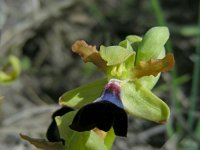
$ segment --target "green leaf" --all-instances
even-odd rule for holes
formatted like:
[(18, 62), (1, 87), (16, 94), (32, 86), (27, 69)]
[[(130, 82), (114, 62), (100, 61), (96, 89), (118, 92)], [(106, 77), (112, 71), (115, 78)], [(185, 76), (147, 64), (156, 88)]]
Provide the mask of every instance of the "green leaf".
[(60, 97), (59, 102), (61, 105), (65, 105), (74, 108), (79, 108), (86, 104), (90, 103), (96, 99), (101, 95), (101, 91), (102, 92), (104, 87), (107, 82), (107, 80), (105, 79), (101, 79), (96, 81), (95, 81), (91, 83), (84, 85), (75, 89), (69, 91), (65, 93)]
[(149, 90), (145, 88), (139, 84), (132, 82), (127, 82), (123, 84), (122, 85), (122, 89), (121, 94), (122, 100), (125, 110), (131, 114), (136, 116), (142, 118), (153, 121), (162, 123), (167, 121), (169, 117), (170, 111), (167, 105), (159, 98), (155, 95)]
[(104, 143), (103, 139), (102, 139), (93, 131), (88, 131), (84, 132), (74, 132), (72, 136), (69, 144), (67, 148), (67, 150), (107, 150), (107, 148)]
[(71, 111), (73, 112), (70, 112), (61, 117), (62, 116), (59, 116), (55, 117), (56, 123), (58, 127), (59, 132), (61, 139), (64, 139), (65, 140), (65, 144), (68, 145), (69, 142), (74, 131), (69, 128), (70, 123), (71, 124), (76, 113), (76, 111)]
[(129, 42), (127, 40), (127, 48), (126, 48), (119, 46), (111, 46), (107, 47), (103, 46), (100, 47), (100, 54), (102, 58), (106, 61), (108, 66), (116, 65), (121, 63), (125, 61), (128, 58), (135, 53), (132, 49), (132, 48)]
[(189, 25), (185, 26), (181, 26), (180, 28), (180, 26), (173, 28), (176, 33), (177, 31), (180, 35), (184, 36), (188, 36), (191, 37), (192, 36), (196, 36), (200, 35), (200, 30), (198, 25)]
[(49, 142), (44, 139), (38, 139), (32, 138), (28, 136), (21, 134), (20, 133), (20, 137), (25, 140), (29, 142), (37, 148), (41, 150), (64, 150), (64, 145), (63, 147), (62, 142)]
[(19, 59), (16, 57), (12, 55), (10, 57), (9, 55), (7, 62), (1, 67), (0, 74), (0, 83), (8, 83), (16, 79), (16, 77), (17, 79), (19, 75), (21, 70), (20, 63)]
[(149, 30), (148, 30), (138, 48), (136, 62), (138, 65), (139, 61), (145, 60), (145, 61), (150, 59), (153, 58), (153, 59), (157, 58), (163, 49), (164, 44), (165, 44), (169, 37), (169, 31), (167, 27), (154, 27)]

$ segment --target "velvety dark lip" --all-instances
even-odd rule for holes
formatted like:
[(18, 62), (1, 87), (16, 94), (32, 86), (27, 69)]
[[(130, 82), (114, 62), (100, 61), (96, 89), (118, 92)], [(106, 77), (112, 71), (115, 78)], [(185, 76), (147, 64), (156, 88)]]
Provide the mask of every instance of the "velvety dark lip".
[(69, 127), (73, 130), (80, 132), (87, 131), (89, 131), (95, 128), (96, 126), (98, 129), (108, 132), (112, 126), (114, 130), (114, 131), (117, 136), (122, 136), (126, 137), (127, 133), (128, 124), (127, 123), (128, 121), (126, 111), (125, 113), (124, 109), (120, 108), (114, 104), (108, 101), (104, 100), (102, 100), (102, 101), (94, 103), (89, 104), (81, 108), (77, 113), (72, 123)]
[(69, 127), (73, 130), (80, 132), (94, 130), (92, 129), (97, 128), (106, 132), (108, 132), (113, 126), (114, 131), (117, 136), (125, 136), (127, 135), (128, 121), (127, 116), (120, 98), (120, 93), (121, 89), (120, 82), (122, 81), (115, 79), (111, 79), (106, 85), (102, 94), (97, 100), (92, 103), (88, 104), (84, 106), (78, 111), (73, 120), (71, 125)]

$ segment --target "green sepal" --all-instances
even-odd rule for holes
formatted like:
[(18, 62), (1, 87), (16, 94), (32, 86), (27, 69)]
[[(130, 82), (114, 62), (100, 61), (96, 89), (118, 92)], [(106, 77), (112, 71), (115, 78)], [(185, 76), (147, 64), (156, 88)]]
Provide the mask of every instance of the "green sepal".
[(167, 105), (159, 98), (155, 95), (148, 89), (145, 88), (141, 85), (137, 83), (131, 82), (125, 82), (127, 83), (123, 83), (121, 89), (121, 97), (123, 105), (126, 111), (131, 114), (135, 116), (149, 120), (156, 122), (163, 123), (167, 121), (169, 117), (170, 113), (170, 111)]
[(102, 139), (93, 131), (77, 132), (74, 131), (74, 132), (69, 143), (69, 145), (68, 145), (66, 150), (108, 150), (105, 144), (104, 143), (103, 139)]
[(59, 104), (74, 108), (79, 108), (86, 104), (90, 103), (96, 99), (100, 96), (106, 83), (107, 83), (107, 79), (102, 79), (95, 81), (91, 83), (81, 86), (72, 90), (68, 91), (61, 96), (59, 100)]
[(142, 41), (139, 45), (137, 53), (136, 64), (137, 64), (141, 61), (145, 61), (150, 59), (154, 59), (157, 58), (163, 49), (164, 44), (165, 44), (169, 37), (169, 31), (167, 27), (164, 27), (160, 26), (162, 27), (154, 27), (147, 31), (147, 32), (144, 36), (144, 37)]
[(104, 144), (105, 144), (108, 150), (110, 150), (111, 149), (114, 142), (116, 136), (115, 135), (114, 130), (112, 127), (107, 133), (107, 134), (104, 140)]
[(73, 130), (69, 128), (70, 123), (71, 124), (76, 113), (76, 111), (71, 111), (73, 112), (68, 112), (68, 113), (62, 116), (59, 116), (55, 117), (56, 123), (57, 124), (60, 136), (60, 138), (65, 140), (65, 144), (66, 146), (68, 145), (70, 140), (72, 136), (74, 131)]
[[(131, 46), (133, 46), (134, 43), (137, 43), (142, 41), (142, 38), (140, 36), (134, 35), (131, 35), (127, 36), (125, 40), (121, 41), (118, 45), (123, 47), (126, 48), (127, 48), (127, 42), (129, 42)], [(132, 47), (133, 49), (134, 50), (137, 50), (135, 49)]]
[(134, 35), (128, 35), (126, 38), (131, 44), (134, 43), (142, 41), (142, 38), (140, 36)]
[(100, 56), (106, 61), (108, 66), (118, 65), (118, 64), (122, 63), (128, 58), (135, 53), (132, 48), (129, 42), (127, 40), (126, 47), (127, 48), (125, 48), (121, 46), (111, 46), (107, 47), (103, 46), (100, 47)]

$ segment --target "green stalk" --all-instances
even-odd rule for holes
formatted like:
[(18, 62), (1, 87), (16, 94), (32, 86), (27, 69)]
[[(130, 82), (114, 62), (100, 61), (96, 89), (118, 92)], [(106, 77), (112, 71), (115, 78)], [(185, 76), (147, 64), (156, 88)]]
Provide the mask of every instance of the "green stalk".
[[(189, 118), (188, 120), (189, 126), (192, 130), (192, 128), (194, 121), (194, 115), (196, 107), (197, 95), (199, 91), (198, 92), (199, 85), (198, 85), (200, 78), (200, 33), (197, 37), (196, 54), (196, 56), (194, 64), (193, 75), (192, 80), (191, 93), (190, 98), (191, 102), (191, 106), (189, 112)], [(198, 20), (198, 27), (200, 30), (200, 1), (199, 3), (199, 11), (198, 15), (199, 13)]]
[(164, 15), (161, 9), (160, 2), (159, 4), (158, 0), (151, 0), (151, 5), (154, 12), (156, 18), (159, 25), (166, 25), (165, 18), (164, 20)]

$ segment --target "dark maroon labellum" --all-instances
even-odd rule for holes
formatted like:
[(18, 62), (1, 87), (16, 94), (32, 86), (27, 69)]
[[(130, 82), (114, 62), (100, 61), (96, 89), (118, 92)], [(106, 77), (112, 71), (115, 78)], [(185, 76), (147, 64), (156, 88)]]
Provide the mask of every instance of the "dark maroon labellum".
[(114, 129), (115, 134), (119, 136), (126, 136), (127, 134), (127, 126), (128, 128), (127, 121), (127, 115), (125, 111), (124, 110), (120, 97), (120, 87), (118, 83), (117, 84), (115, 79), (114, 82), (110, 82), (106, 85), (101, 97), (98, 99), (93, 103), (86, 105), (79, 110), (75, 116), (71, 125), (70, 124), (70, 128), (76, 131), (82, 132), (83, 131), (88, 131), (93, 129), (97, 127), (98, 128), (106, 132), (110, 130), (111, 127), (115, 128)]
[(84, 131), (88, 131), (93, 129), (96, 127), (106, 132), (113, 126), (115, 134), (119, 136), (126, 136), (127, 134), (127, 115), (125, 111), (108, 101), (103, 100), (103, 101), (90, 104), (86, 105), (86, 106), (81, 108), (76, 115), (71, 125), (70, 126), (71, 129), (81, 132)]

